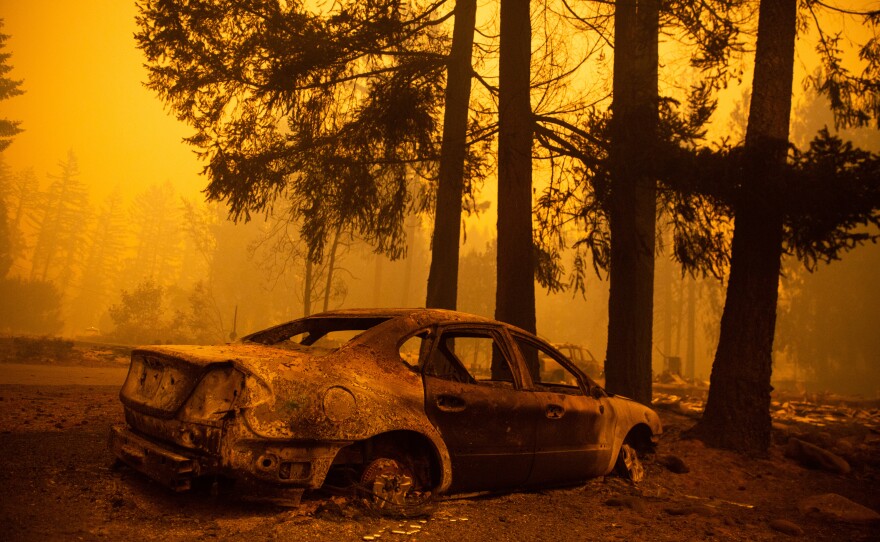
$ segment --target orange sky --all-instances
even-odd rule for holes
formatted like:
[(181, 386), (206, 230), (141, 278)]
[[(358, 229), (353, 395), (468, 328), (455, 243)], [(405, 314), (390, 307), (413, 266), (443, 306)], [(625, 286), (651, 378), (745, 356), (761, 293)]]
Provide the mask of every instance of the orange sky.
[[(142, 53), (135, 47), (134, 38), (136, 9), (134, 0), (82, 0), (75, 2), (56, 0), (0, 0), (0, 17), (6, 21), (2, 32), (10, 35), (5, 52), (11, 53), (12, 78), (24, 79), (24, 95), (0, 102), (0, 117), (21, 121), (24, 131), (3, 154), (4, 161), (15, 170), (31, 167), (41, 181), (58, 170), (57, 165), (71, 149), (78, 157), (82, 180), (91, 187), (94, 202), (119, 185), (127, 196), (141, 191), (151, 184), (170, 181), (182, 195), (195, 198), (208, 181), (198, 174), (202, 167), (189, 146), (181, 141), (191, 130), (167, 113), (159, 99), (141, 84), (146, 78)], [(811, 38), (798, 46), (797, 73), (793, 88), (797, 100), (804, 74), (815, 60)], [(715, 124), (722, 132), (728, 125), (726, 117), (734, 101), (741, 98), (743, 87), (732, 87), (722, 98)], [(858, 21), (839, 27), (847, 37), (865, 37), (866, 30)], [(862, 3), (853, 1), (840, 3), (851, 8), (877, 7), (880, 2), (873, 0)], [(482, 199), (494, 200), (493, 182), (488, 181)], [(494, 209), (479, 224), (488, 228), (494, 225)]]
[(47, 173), (57, 173), (57, 164), (72, 149), (78, 158), (82, 180), (91, 187), (93, 202), (118, 185), (128, 194), (135, 193), (154, 183), (171, 182), (182, 195), (195, 196), (206, 182), (197, 175), (201, 167), (190, 148), (180, 140), (189, 133), (188, 128), (165, 112), (162, 103), (140, 83), (147, 78), (142, 55), (133, 40), (135, 8), (134, 0), (83, 0), (76, 2), (49, 0), (0, 0), (0, 15), (4, 20), (3, 33), (10, 35), (5, 52), (11, 53), (12, 78), (23, 79), (24, 95), (0, 102), (0, 117), (22, 121), (23, 132), (3, 154), (6, 163), (15, 170), (31, 167), (43, 183)]

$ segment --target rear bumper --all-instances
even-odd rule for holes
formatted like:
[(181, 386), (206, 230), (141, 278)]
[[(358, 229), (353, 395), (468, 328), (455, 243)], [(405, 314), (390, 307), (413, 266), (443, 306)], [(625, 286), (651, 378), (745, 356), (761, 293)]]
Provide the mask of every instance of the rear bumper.
[(236, 494), (241, 498), (271, 502), (285, 506), (295, 506), (305, 490), (320, 487), (338, 450), (351, 442), (331, 443), (301, 442), (272, 443), (264, 440), (232, 438), (233, 444), (224, 448), (226, 454), (221, 456), (183, 448), (136, 433), (128, 425), (114, 425), (109, 434), (109, 449), (122, 462), (174, 491), (185, 491), (191, 488), (195, 478), (217, 476), (234, 482)]
[(136, 434), (127, 427), (118, 425), (112, 427), (109, 438), (109, 447), (113, 454), (128, 466), (146, 475), (165, 486), (175, 491), (184, 491), (190, 489), (194, 478), (200, 475), (205, 465), (201, 463), (195, 458), (182, 455), (159, 445), (147, 439)]

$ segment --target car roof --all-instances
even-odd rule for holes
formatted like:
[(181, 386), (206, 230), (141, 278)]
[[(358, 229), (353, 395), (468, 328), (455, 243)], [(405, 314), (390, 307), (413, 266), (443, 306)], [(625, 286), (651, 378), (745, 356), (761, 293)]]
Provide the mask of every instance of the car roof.
[(391, 319), (417, 315), (422, 319), (430, 320), (434, 323), (451, 322), (464, 322), (497, 323), (508, 325), (485, 317), (463, 312), (444, 309), (420, 308), (362, 308), (360, 309), (343, 309), (323, 312), (311, 315), (307, 318), (387, 318)]
[(427, 326), (454, 324), (472, 324), (500, 326), (512, 331), (529, 335), (534, 335), (513, 325), (481, 316), (463, 312), (444, 309), (422, 308), (360, 308), (356, 309), (343, 309), (323, 312), (287, 322), (244, 336), (241, 340), (248, 340), (252, 336), (283, 329), (297, 322), (338, 319), (361, 320), (387, 320), (378, 327), (384, 327), (392, 322), (404, 323), (404, 328), (414, 329)]
[(359, 308), (357, 309), (343, 309), (323, 312), (311, 315), (303, 319), (340, 318), (386, 318), (390, 320), (399, 320), (407, 318), (421, 326), (444, 324), (464, 324), (468, 323), (494, 325), (504, 327), (512, 331), (532, 335), (536, 335), (514, 325), (475, 314), (447, 309), (423, 308)]

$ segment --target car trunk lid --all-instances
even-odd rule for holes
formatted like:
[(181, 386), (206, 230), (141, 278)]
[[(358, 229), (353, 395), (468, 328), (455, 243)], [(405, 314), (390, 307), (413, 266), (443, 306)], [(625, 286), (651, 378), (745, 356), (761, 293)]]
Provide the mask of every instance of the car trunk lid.
[(187, 359), (156, 350), (137, 349), (133, 351), (128, 375), (120, 392), (120, 398), (126, 406), (143, 413), (162, 418), (172, 418), (191, 394), (209, 365), (218, 362), (216, 360), (192, 358)]
[[(255, 352), (253, 345), (234, 344), (221, 346), (154, 346), (136, 349), (132, 353), (129, 372), (120, 392), (121, 401), (131, 409), (155, 417), (167, 419), (175, 417), (204, 378), (220, 377), (237, 371), (243, 377), (247, 375), (266, 381), (267, 364), (273, 364), (272, 360), (265, 359), (265, 347), (261, 347), (263, 352)], [(220, 390), (230, 387), (213, 385), (212, 389)]]

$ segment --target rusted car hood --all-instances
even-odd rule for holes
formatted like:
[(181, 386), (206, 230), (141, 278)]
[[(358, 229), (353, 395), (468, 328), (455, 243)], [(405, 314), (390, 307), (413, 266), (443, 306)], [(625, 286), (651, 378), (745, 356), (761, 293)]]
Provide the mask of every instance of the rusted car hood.
[(191, 368), (209, 369), (212, 364), (231, 364), (245, 374), (249, 401), (242, 412), (248, 425), (258, 436), (274, 439), (360, 440), (391, 429), (411, 429), (424, 433), (437, 433), (424, 415), (424, 393), (420, 377), (401, 362), (381, 356), (361, 344), (349, 344), (329, 353), (314, 354), (290, 349), (249, 343), (238, 343), (218, 346), (156, 346), (139, 349), (134, 352), (183, 362)]

